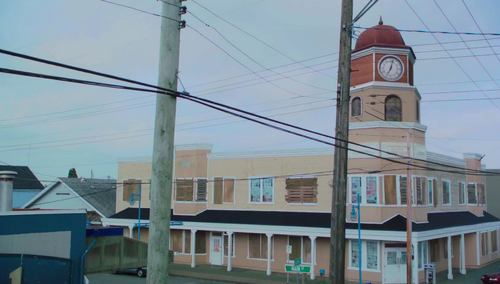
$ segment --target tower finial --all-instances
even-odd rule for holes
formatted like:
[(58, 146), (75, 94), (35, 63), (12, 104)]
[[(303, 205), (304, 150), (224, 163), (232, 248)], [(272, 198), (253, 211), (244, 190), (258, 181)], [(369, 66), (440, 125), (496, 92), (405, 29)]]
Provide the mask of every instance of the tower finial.
[(380, 15), (379, 25), (383, 25), (382, 15), (381, 17)]

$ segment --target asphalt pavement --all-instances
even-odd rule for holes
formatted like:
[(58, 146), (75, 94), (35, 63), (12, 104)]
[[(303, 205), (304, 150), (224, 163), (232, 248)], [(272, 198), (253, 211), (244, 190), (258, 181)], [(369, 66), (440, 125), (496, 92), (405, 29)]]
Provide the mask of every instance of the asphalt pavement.
[[(114, 275), (110, 273), (102, 273), (98, 274), (91, 274), (87, 276), (91, 284), (146, 284), (146, 278), (141, 278), (135, 275), (130, 275), (120, 274)], [(169, 283), (190, 284), (207, 284), (222, 283), (220, 282), (214, 282), (205, 280), (193, 279), (181, 277), (170, 277)]]

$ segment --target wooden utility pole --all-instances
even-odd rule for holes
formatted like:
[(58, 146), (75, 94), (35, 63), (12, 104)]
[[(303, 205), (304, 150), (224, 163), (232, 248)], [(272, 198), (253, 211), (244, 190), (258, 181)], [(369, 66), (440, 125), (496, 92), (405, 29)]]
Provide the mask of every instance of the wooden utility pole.
[(410, 166), (412, 162), (412, 158), (411, 157), (412, 153), (410, 149), (411, 143), (412, 130), (410, 127), (407, 137), (407, 150), (408, 162), (407, 175), (406, 190), (407, 194), (406, 198), (407, 206), (407, 263), (407, 284), (412, 284), (412, 214), (413, 192), (412, 183), (411, 170)]
[(345, 238), (346, 204), (347, 170), (348, 157), (347, 144), (349, 127), (350, 84), (351, 68), (351, 47), (352, 41), (351, 34), (351, 30), (353, 15), (353, 0), (342, 0), (342, 7), (339, 56), (339, 63), (337, 93), (336, 135), (336, 137), (342, 141), (336, 140), (335, 145), (333, 185), (332, 200), (331, 229), (330, 246), (330, 266), (329, 273), (330, 283), (341, 284), (345, 283)]
[[(147, 284), (158, 284), (167, 283), (168, 279), (169, 253), (169, 240), (171, 213), (171, 202), (173, 179), (174, 145), (174, 138), (176, 107), (176, 98), (165, 94), (157, 94), (152, 168), (149, 236)], [(178, 8), (180, 1), (176, 0), (163, 0), (162, 13), (163, 17), (161, 25), (160, 54), (158, 86), (172, 90), (177, 90), (177, 77), (179, 61), (180, 37), (180, 31), (179, 24), (182, 19)]]

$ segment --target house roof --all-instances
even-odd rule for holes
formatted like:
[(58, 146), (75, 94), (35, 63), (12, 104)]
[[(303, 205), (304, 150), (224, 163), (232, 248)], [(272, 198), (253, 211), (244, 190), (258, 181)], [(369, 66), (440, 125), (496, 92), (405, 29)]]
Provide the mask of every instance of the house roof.
[(115, 213), (116, 203), (116, 179), (92, 179), (70, 178), (59, 178), (60, 180), (78, 194), (104, 216), (109, 217)]
[(25, 166), (20, 166), (0, 165), (0, 171), (13, 171), (17, 172), (16, 177), (13, 182), (13, 189), (16, 190), (26, 189), (33, 190), (42, 190), (45, 188), (38, 179), (32, 172), (29, 167)]
[[(331, 217), (330, 213), (267, 211), (227, 210), (207, 210), (195, 216), (174, 215), (172, 211), (172, 221), (199, 222), (236, 224), (257, 225), (285, 226), (311, 227), (322, 228), (330, 228)], [(472, 225), (491, 222), (498, 222), (500, 220), (489, 213), (485, 212), (483, 217), (479, 217), (468, 211), (462, 211), (458, 212), (437, 212), (428, 214), (428, 222), (424, 223), (413, 223), (412, 231), (427, 231), (452, 227)], [(399, 231), (406, 231), (406, 217), (397, 215), (383, 223), (377, 224), (372, 223), (368, 224), (361, 224), (361, 229), (366, 230)], [(122, 219), (138, 219), (138, 208), (128, 208), (113, 215), (109, 218)], [(141, 220), (149, 220), (150, 212), (150, 208), (141, 208)], [(357, 229), (357, 223), (346, 223), (346, 229)]]

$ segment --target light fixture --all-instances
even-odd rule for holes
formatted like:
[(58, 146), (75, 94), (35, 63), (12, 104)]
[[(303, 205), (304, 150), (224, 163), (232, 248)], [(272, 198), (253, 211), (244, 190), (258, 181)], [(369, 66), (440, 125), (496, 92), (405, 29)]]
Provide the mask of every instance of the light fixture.
[(351, 212), (350, 213), (350, 218), (352, 222), (355, 222), (357, 220), (357, 216), (358, 217), (354, 207), (353, 205)]

